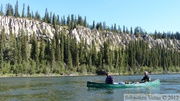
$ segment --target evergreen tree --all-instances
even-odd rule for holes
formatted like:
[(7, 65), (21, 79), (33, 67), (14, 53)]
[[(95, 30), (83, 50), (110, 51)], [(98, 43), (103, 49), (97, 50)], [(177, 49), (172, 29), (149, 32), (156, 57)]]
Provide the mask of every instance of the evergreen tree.
[(15, 10), (14, 17), (20, 17), (18, 10), (18, 1), (16, 1)]
[(60, 47), (61, 51), (60, 49), (61, 57), (60, 61), (64, 62), (64, 49), (65, 41), (65, 37), (63, 32), (61, 32), (60, 39)]
[(104, 41), (104, 56), (103, 57), (105, 61), (105, 64), (108, 65), (110, 64), (110, 56), (109, 49), (110, 51), (110, 47), (109, 43), (110, 44), (108, 39), (105, 43)]
[(106, 22), (103, 22), (103, 26), (102, 29), (105, 30), (106, 30)]
[(100, 70), (104, 69), (102, 68), (103, 66), (103, 59), (104, 61), (103, 56), (104, 52), (103, 47), (100, 47), (100, 51), (98, 53), (98, 64), (99, 70)]
[(129, 34), (129, 31), (127, 27), (126, 28), (126, 34)]
[(52, 41), (51, 48), (50, 57), (51, 71), (54, 71), (54, 67), (53, 69), (54, 66), (53, 66), (55, 62), (55, 56), (56, 44), (56, 40), (54, 36)]
[(27, 18), (31, 19), (29, 18), (31, 18), (30, 7), (28, 4), (27, 9)]
[(55, 29), (56, 29), (57, 19), (55, 14), (53, 14), (52, 24)]
[(48, 23), (52, 24), (52, 12), (50, 12), (50, 15), (48, 19)]
[(4, 15), (3, 12), (3, 5), (1, 4), (0, 14), (1, 16)]
[(74, 66), (79, 66), (79, 58), (78, 49), (77, 40), (75, 38), (71, 40), (71, 47), (70, 48), (72, 56), (72, 61)]
[(83, 25), (83, 21), (82, 17), (78, 15), (78, 23), (79, 25)]
[(116, 31), (117, 31), (116, 23), (115, 22), (113, 30)]
[(71, 28), (70, 23), (70, 16), (68, 14), (67, 20), (66, 24), (67, 22), (67, 27), (68, 25), (70, 29)]
[(61, 61), (61, 55), (60, 42), (59, 44), (60, 40), (60, 36), (57, 30), (56, 28), (55, 35), (55, 37), (54, 35), (56, 43), (55, 56), (56, 61), (59, 62)]
[(122, 33), (121, 27), (119, 25), (118, 28), (119, 33)]
[(3, 58), (4, 56), (3, 51), (4, 53), (4, 49), (5, 45), (4, 47), (5, 42), (4, 44), (5, 40), (5, 31), (4, 26), (3, 28), (0, 35), (0, 71), (3, 67), (4, 62), (4, 58)]
[(41, 19), (40, 15), (38, 11), (36, 11), (35, 16), (36, 21), (37, 20), (41, 20)]
[(67, 41), (66, 46), (66, 50), (64, 51), (68, 51), (66, 53), (66, 58), (67, 56), (66, 60), (67, 64), (69, 68), (67, 68), (71, 70), (73, 66), (72, 60), (72, 56), (71, 52), (70, 47), (71, 40), (69, 36), (67, 36), (67, 40), (65, 41)]
[(45, 61), (46, 59), (49, 63), (50, 62), (50, 58), (51, 48), (50, 40), (47, 40), (47, 43), (45, 45)]
[(33, 12), (32, 10), (30, 18), (35, 19), (35, 17)]
[(66, 24), (65, 16), (64, 15), (61, 19), (61, 26), (65, 26)]
[(86, 17), (84, 18), (84, 22), (83, 26), (86, 27), (87, 27), (87, 24)]
[(28, 49), (29, 51), (28, 42), (28, 37), (22, 30), (21, 33), (21, 38), (22, 44), (21, 48), (22, 56), (22, 60), (26, 62), (28, 61), (28, 52), (29, 54)]
[(133, 34), (133, 30), (131, 26), (130, 34)]
[(19, 50), (17, 52), (17, 64), (21, 64), (22, 62), (22, 47), (21, 34), (22, 34), (20, 30), (18, 32), (18, 36), (16, 40), (17, 44), (16, 45), (17, 48), (15, 49)]
[(95, 21), (93, 19), (92, 29), (95, 29), (96, 28), (95, 23)]
[(75, 28), (76, 24), (75, 26), (75, 21), (73, 13), (71, 16), (71, 23), (70, 21), (71, 25), (70, 23), (70, 29), (71, 29)]
[(31, 40), (32, 47), (31, 45), (31, 57), (37, 64), (39, 61), (39, 55), (38, 46), (38, 42), (35, 34), (34, 32)]
[(43, 39), (41, 39), (40, 46), (40, 48), (39, 59), (42, 64), (43, 60), (45, 60), (45, 43)]
[(49, 18), (49, 14), (47, 9), (46, 7), (45, 14), (45, 15), (43, 19), (44, 22), (48, 22)]
[(92, 41), (92, 65), (94, 65), (94, 67), (97, 63), (97, 52), (96, 48), (95, 41)]
[(57, 16), (56, 19), (57, 17), (56, 25), (60, 25), (60, 21), (59, 16), (58, 14)]
[(23, 8), (21, 16), (24, 17), (25, 17), (25, 4), (23, 4)]
[(127, 32), (125, 30), (125, 26), (123, 26), (123, 33)]
[(80, 64), (84, 64), (85, 62), (85, 55), (83, 49), (84, 51), (84, 40), (81, 40), (79, 47), (79, 62)]
[(13, 14), (13, 8), (11, 4), (9, 2), (6, 6), (6, 16), (12, 16)]

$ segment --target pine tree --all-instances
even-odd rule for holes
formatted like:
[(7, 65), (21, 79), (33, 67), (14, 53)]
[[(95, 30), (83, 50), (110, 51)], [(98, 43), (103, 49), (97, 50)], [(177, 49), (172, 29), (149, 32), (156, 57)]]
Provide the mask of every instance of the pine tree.
[(20, 17), (18, 10), (18, 1), (16, 1), (15, 10), (14, 17)]
[(97, 63), (97, 53), (96, 48), (95, 41), (92, 41), (92, 65), (94, 65), (94, 67)]
[(70, 16), (68, 15), (67, 19), (67, 23), (66, 21), (68, 27), (71, 28), (70, 23)]
[(75, 38), (71, 40), (71, 47), (70, 48), (72, 56), (72, 61), (74, 66), (79, 66), (79, 58), (78, 49), (77, 40)]
[(39, 59), (42, 64), (43, 60), (45, 60), (45, 43), (43, 39), (41, 39), (40, 46), (40, 48)]
[(50, 58), (51, 48), (50, 40), (47, 40), (47, 43), (45, 45), (45, 61), (46, 59), (49, 63), (50, 62)]
[(12, 33), (12, 30), (10, 30), (10, 33), (8, 41), (9, 45), (10, 50), (9, 48), (9, 52), (8, 56), (9, 54), (8, 58), (9, 56), (9, 61), (11, 65), (15, 65), (13, 64), (17, 63), (17, 54), (16, 43), (16, 39), (15, 34)]
[(61, 26), (65, 26), (66, 24), (65, 16), (64, 15), (61, 19)]
[(60, 49), (61, 57), (60, 61), (64, 62), (64, 49), (65, 41), (65, 37), (63, 32), (61, 32), (60, 39), (60, 47), (61, 51)]
[(130, 34), (133, 34), (133, 30), (131, 26)]
[(56, 25), (60, 25), (60, 19), (58, 14), (57, 16), (56, 19), (57, 17)]
[(13, 14), (13, 9), (11, 4), (9, 3), (5, 6), (7, 6), (6, 11), (6, 16), (12, 16)]
[(1, 16), (4, 15), (3, 12), (3, 5), (1, 4), (0, 14)]
[(117, 31), (116, 23), (115, 22), (113, 30), (116, 31)]
[(49, 14), (47, 9), (46, 7), (45, 14), (43, 20), (44, 22), (48, 22), (49, 16)]
[(87, 27), (87, 24), (86, 17), (84, 18), (84, 22), (83, 26), (86, 27)]
[(129, 34), (129, 31), (127, 27), (126, 28), (126, 34)]
[(123, 33), (125, 33), (125, 26), (123, 26)]
[(18, 36), (16, 40), (17, 40), (16, 43), (17, 41), (16, 45), (17, 44), (16, 46), (18, 51), (17, 52), (17, 64), (21, 64), (22, 62), (22, 49), (21, 51), (22, 47), (21, 34), (22, 34), (20, 30), (18, 32)]
[(21, 33), (21, 38), (22, 44), (21, 48), (22, 56), (22, 60), (26, 62), (28, 61), (28, 49), (29, 51), (28, 42), (28, 37), (22, 30)]
[(23, 4), (23, 8), (21, 16), (24, 17), (25, 17), (25, 4)]
[(56, 29), (57, 19), (55, 14), (53, 14), (52, 24), (55, 29)]
[(105, 30), (106, 30), (106, 22), (103, 22), (102, 29)]
[(38, 43), (35, 33), (33, 33), (33, 36), (31, 40), (31, 45), (32, 43), (31, 50), (31, 57), (37, 64), (39, 61), (39, 54), (38, 47)]
[(110, 64), (110, 53), (109, 52), (110, 48), (109, 44), (109, 40), (105, 41), (107, 42), (104, 42), (104, 56), (103, 57), (105, 61), (105, 64), (108, 65)]
[(67, 60), (66, 61), (68, 65), (69, 68), (67, 68), (71, 70), (73, 66), (72, 60), (72, 56), (71, 52), (70, 47), (71, 40), (69, 36), (67, 36), (67, 40), (65, 41), (67, 41), (66, 46), (66, 50), (64, 51), (68, 51), (66, 53), (67, 59), (66, 57)]
[(56, 28), (55, 35), (55, 37), (54, 35), (56, 43), (55, 56), (56, 61), (59, 62), (61, 61), (61, 55), (60, 42), (59, 44), (60, 40), (60, 36), (57, 30)]
[(50, 58), (51, 70), (54, 71), (54, 70), (53, 66), (54, 68), (53, 64), (55, 63), (55, 55), (56, 45), (56, 41), (55, 37), (53, 37), (51, 47)]
[(81, 40), (79, 47), (79, 62), (80, 64), (84, 64), (85, 62), (85, 54), (83, 53), (84, 47), (84, 40)]
[(103, 47), (100, 47), (100, 51), (98, 53), (98, 66), (100, 70), (102, 69), (103, 65), (103, 59), (104, 61), (103, 56), (104, 52)]
[(95, 29), (96, 28), (95, 23), (95, 21), (93, 19), (92, 29)]
[(83, 25), (83, 21), (82, 17), (78, 15), (78, 23), (79, 25)]
[(37, 20), (41, 20), (41, 19), (40, 15), (38, 11), (36, 11), (35, 16), (36, 21)]
[(52, 24), (52, 12), (50, 12), (50, 15), (48, 19), (48, 23)]
[(30, 7), (28, 4), (27, 11), (27, 18), (31, 19), (29, 18), (31, 18)]
[(3, 51), (4, 53), (4, 46), (5, 42), (4, 44), (5, 40), (5, 31), (4, 26), (3, 28), (0, 35), (0, 70), (3, 68), (4, 60), (3, 56), (4, 57)]
[(74, 29), (76, 25), (74, 24), (76, 24), (75, 21), (73, 13), (71, 16), (71, 23), (70, 27), (71, 25), (70, 29)]

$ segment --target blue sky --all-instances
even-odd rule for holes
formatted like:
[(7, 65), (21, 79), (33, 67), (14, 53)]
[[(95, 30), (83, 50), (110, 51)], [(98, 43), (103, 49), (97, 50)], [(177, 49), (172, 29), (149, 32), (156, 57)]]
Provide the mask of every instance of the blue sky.
[[(176, 31), (180, 32), (180, 0), (18, 0), (20, 15), (22, 11), (23, 2), (26, 6), (25, 11), (27, 11), (27, 5), (31, 6), (30, 7), (30, 10), (34, 12), (34, 14), (37, 10), (41, 15), (41, 17), (44, 16), (45, 10), (47, 8), (49, 12), (53, 12), (57, 15), (63, 16), (64, 14), (67, 18), (67, 15), (74, 14), (77, 16), (80, 15), (87, 18), (87, 22), (91, 25), (94, 19), (96, 23), (97, 22), (106, 22), (106, 25), (110, 26), (115, 23), (121, 26), (122, 29), (123, 25), (124, 25), (130, 29), (130, 27), (136, 28), (134, 27), (139, 26), (141, 27), (149, 33), (152, 32), (154, 33), (155, 30), (162, 32), (169, 32), (167, 31), (176, 32)], [(5, 11), (6, 4), (9, 3), (13, 5), (13, 8), (16, 2), (16, 0), (0, 0), (0, 4), (3, 4), (3, 11)]]

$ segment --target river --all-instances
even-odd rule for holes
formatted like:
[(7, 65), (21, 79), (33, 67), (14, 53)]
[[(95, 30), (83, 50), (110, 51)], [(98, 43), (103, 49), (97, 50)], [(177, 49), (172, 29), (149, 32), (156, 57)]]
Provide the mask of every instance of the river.
[[(88, 89), (86, 86), (86, 81), (104, 82), (105, 78), (105, 76), (76, 76), (74, 77), (70, 76), (48, 77), (5, 77), (0, 78), (0, 101), (123, 101), (124, 94), (179, 94), (180, 92), (180, 74), (161, 74), (157, 75), (151, 75), (152, 80), (155, 79), (160, 79), (161, 85), (156, 87), (134, 88), (129, 88), (107, 89)], [(123, 81), (138, 81), (144, 76), (142, 75), (132, 75), (130, 76), (114, 76), (116, 82)]]

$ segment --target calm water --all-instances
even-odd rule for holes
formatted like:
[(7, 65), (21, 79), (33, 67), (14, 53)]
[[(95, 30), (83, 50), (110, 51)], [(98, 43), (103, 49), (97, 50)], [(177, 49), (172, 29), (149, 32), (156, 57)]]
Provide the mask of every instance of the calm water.
[[(86, 86), (86, 81), (89, 81), (104, 82), (105, 76), (95, 76), (73, 77), (34, 77), (36, 78), (30, 77), (25, 78), (27, 77), (22, 78), (18, 77), (10, 78), (12, 77), (4, 78), (0, 78), (0, 101), (111, 101), (123, 101), (123, 94), (145, 94), (143, 93), (150, 94), (179, 94), (180, 92), (180, 74), (173, 74), (169, 75), (151, 75), (152, 79), (156, 79), (157, 78), (161, 80), (161, 85), (156, 87), (138, 88), (129, 88), (107, 89), (88, 89)], [(119, 82), (120, 81), (131, 81), (129, 80), (137, 81), (141, 79), (143, 75), (136, 75), (134, 76), (114, 76), (115, 80), (115, 81)]]

